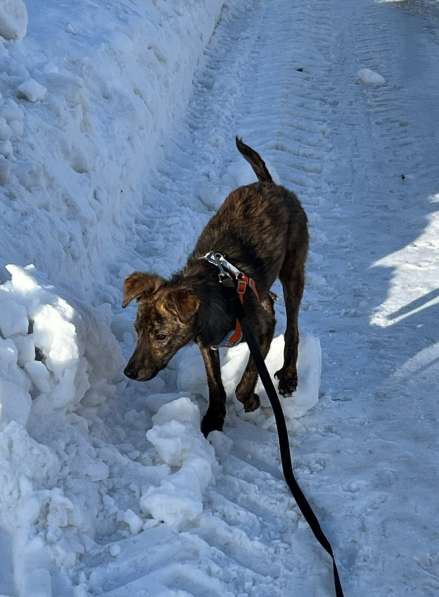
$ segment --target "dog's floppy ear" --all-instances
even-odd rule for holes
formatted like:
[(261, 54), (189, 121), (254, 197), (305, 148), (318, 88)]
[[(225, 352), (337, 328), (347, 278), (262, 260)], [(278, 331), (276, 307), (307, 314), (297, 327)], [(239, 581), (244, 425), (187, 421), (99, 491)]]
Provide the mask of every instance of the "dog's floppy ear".
[(198, 310), (200, 303), (199, 299), (191, 290), (184, 288), (178, 288), (170, 291), (166, 299), (166, 304), (165, 309), (175, 314), (182, 323), (188, 323)]
[(124, 308), (134, 299), (139, 299), (143, 294), (147, 295), (152, 294), (158, 290), (163, 285), (164, 281), (160, 276), (141, 272), (134, 272), (127, 277), (124, 282), (124, 293), (122, 307)]

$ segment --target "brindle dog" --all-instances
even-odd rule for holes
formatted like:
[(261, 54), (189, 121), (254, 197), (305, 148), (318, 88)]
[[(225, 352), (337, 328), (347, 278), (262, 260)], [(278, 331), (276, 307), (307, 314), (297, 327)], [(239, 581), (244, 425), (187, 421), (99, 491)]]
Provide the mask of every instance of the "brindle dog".
[[(125, 374), (132, 379), (143, 381), (153, 378), (169, 361), (181, 347), (194, 340), (198, 344), (204, 361), (209, 389), (209, 405), (201, 427), (206, 436), (212, 429), (222, 430), (225, 416), (225, 393), (221, 378), (219, 355), (215, 349), (236, 325), (236, 291), (219, 284), (217, 268), (201, 258), (210, 251), (222, 253), (228, 261), (255, 280), (260, 301), (248, 290), (245, 300), (245, 312), (259, 342), (262, 354), (266, 356), (272, 341), (275, 323), (273, 300), (269, 290), (278, 276), (282, 283), (287, 316), (283, 367), (276, 373), (280, 395), (291, 395), (297, 387), (298, 313), (304, 287), (304, 269), (308, 246), (308, 232), (306, 215), (296, 195), (274, 182), (264, 162), (258, 153), (236, 138), (237, 148), (256, 173), (259, 182), (238, 188), (232, 192), (206, 226), (184, 268), (168, 281), (152, 273), (135, 272), (125, 279), (123, 308), (136, 298), (138, 306), (135, 328), (137, 335), (137, 346), (125, 369)], [(254, 392), (258, 374), (251, 356), (236, 390), (236, 396), (243, 404), (246, 411), (253, 411), (259, 407), (259, 398)]]

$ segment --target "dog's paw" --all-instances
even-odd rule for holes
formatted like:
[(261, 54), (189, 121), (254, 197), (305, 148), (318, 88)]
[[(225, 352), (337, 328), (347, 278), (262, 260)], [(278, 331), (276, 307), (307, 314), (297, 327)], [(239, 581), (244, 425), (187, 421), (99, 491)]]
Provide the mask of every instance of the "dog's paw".
[(217, 412), (213, 412), (208, 410), (202, 420), (201, 425), (201, 431), (206, 438), (210, 432), (215, 430), (222, 431), (224, 422), (225, 415)]
[(252, 394), (248, 399), (243, 402), (245, 412), (252, 412), (256, 410), (260, 407), (260, 400), (258, 395), (256, 394)]
[(285, 397), (290, 396), (294, 393), (297, 387), (297, 373), (291, 373), (285, 370), (281, 369), (275, 373), (275, 376), (278, 380), (278, 390), (279, 394)]

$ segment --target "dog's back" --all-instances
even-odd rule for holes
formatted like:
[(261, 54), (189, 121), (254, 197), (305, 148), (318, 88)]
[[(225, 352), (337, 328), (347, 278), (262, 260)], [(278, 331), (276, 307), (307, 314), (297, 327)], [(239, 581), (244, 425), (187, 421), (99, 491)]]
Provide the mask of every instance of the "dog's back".
[(254, 278), (261, 290), (268, 290), (278, 276), (287, 252), (303, 253), (305, 259), (308, 242), (307, 221), (305, 213), (296, 195), (279, 185), (275, 184), (264, 162), (257, 152), (236, 138), (236, 144), (239, 151), (252, 167), (260, 182), (237, 188), (228, 196), (218, 211), (209, 222), (199, 238), (191, 258), (196, 259), (212, 250), (224, 253), (231, 262)]

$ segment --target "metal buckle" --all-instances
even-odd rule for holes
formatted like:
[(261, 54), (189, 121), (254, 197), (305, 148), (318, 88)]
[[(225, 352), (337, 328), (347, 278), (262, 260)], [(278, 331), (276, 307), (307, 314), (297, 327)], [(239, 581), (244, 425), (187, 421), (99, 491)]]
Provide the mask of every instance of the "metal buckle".
[(238, 279), (237, 286), (237, 292), (239, 295), (243, 295), (246, 293), (247, 285), (248, 287), (248, 282), (245, 278), (241, 277), (242, 278)]
[(241, 271), (230, 263), (224, 256), (223, 254), (214, 251), (210, 251), (203, 256), (203, 259), (206, 259), (211, 264), (216, 266), (219, 270), (219, 283), (228, 285), (228, 280), (232, 280), (232, 277), (239, 278), (237, 277), (241, 275)]

